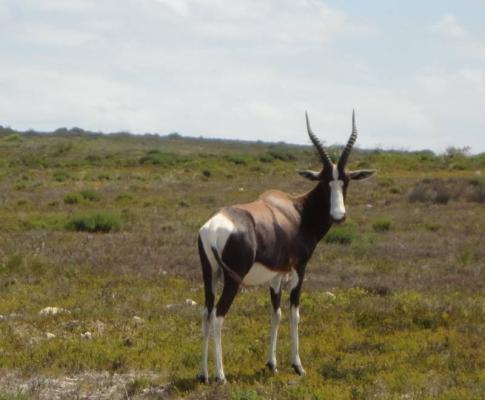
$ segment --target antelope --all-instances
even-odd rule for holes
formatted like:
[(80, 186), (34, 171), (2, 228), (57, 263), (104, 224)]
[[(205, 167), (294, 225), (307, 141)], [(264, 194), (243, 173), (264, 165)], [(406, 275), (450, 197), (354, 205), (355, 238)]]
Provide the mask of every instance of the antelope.
[[(309, 170), (297, 171), (301, 176), (317, 183), (313, 189), (299, 196), (292, 196), (279, 190), (268, 190), (253, 202), (222, 208), (199, 229), (198, 246), (204, 284), (205, 306), (202, 318), (202, 356), (201, 369), (197, 377), (200, 382), (208, 383), (208, 355), (209, 335), (212, 328), (216, 369), (216, 380), (226, 383), (223, 365), (221, 331), (224, 319), (241, 285), (258, 285), (269, 282), (272, 309), (269, 353), (266, 366), (273, 373), (277, 373), (276, 346), (281, 314), (280, 304), (283, 278), (288, 276), (290, 292), (291, 364), (297, 375), (305, 375), (299, 355), (299, 338), (298, 334), (300, 294), (307, 264), (316, 246), (334, 223), (342, 223), (346, 217), (344, 202), (349, 181), (367, 178), (374, 174), (375, 170), (346, 170), (347, 161), (357, 137), (357, 130), (353, 111), (351, 135), (339, 158), (338, 163), (334, 164), (320, 141), (312, 130), (306, 113), (306, 124), (309, 137), (317, 152), (324, 167), (318, 172)], [(215, 290), (219, 279), (223, 280), (223, 290), (214, 308)]]

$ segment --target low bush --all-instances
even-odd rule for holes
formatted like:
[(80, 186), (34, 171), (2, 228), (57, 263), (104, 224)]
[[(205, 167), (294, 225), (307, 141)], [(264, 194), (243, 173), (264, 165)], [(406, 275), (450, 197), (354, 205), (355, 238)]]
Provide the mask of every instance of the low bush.
[(425, 179), (412, 188), (408, 193), (408, 201), (412, 203), (417, 202), (429, 202), (439, 204), (447, 204), (452, 197), (452, 190), (450, 187), (450, 185), (441, 180), (437, 179), (433, 180), (429, 180)]
[(85, 189), (80, 192), (81, 197), (85, 200), (95, 202), (93, 201), (98, 201), (101, 199), (101, 195), (97, 192), (93, 190)]
[(485, 183), (481, 182), (482, 183), (475, 183), (471, 184), (471, 190), (469, 195), (468, 196), (468, 200), (471, 201), (481, 203), (485, 203)]
[(156, 150), (149, 150), (144, 156), (139, 159), (139, 163), (143, 165), (148, 164), (164, 166), (173, 166), (178, 164), (182, 164), (188, 161), (188, 158), (179, 154), (172, 153), (168, 152), (163, 152)]
[(98, 213), (90, 215), (77, 216), (70, 219), (67, 223), (65, 227), (69, 230), (90, 232), (95, 233), (104, 233), (118, 231), (121, 225), (119, 219), (113, 215), (105, 213)]
[(64, 203), (72, 205), (72, 204), (76, 204), (80, 203), (82, 199), (80, 195), (76, 193), (70, 193), (64, 196)]
[(231, 155), (227, 157), (227, 159), (228, 161), (236, 165), (245, 165), (249, 164), (251, 160), (250, 159), (248, 156), (238, 155)]
[(260, 400), (264, 399), (254, 390), (250, 389), (242, 389), (234, 392), (231, 397), (231, 400)]
[(130, 192), (123, 192), (117, 196), (115, 200), (118, 202), (131, 201), (135, 198), (134, 194)]
[(336, 226), (329, 231), (324, 238), (325, 243), (335, 243), (345, 245), (349, 245), (355, 240), (356, 236), (353, 226), (349, 224), (350, 225)]
[(62, 182), (66, 180), (70, 177), (69, 173), (63, 170), (57, 170), (59, 171), (55, 171), (53, 175), (54, 180), (58, 182)]
[(426, 202), (438, 204), (446, 204), (451, 200), (458, 200), (463, 198), (469, 201), (481, 203), (485, 203), (485, 181), (479, 178), (471, 178), (467, 179), (450, 179), (446, 180), (440, 179), (424, 179), (416, 184), (408, 193), (408, 202)]
[(13, 134), (8, 135), (2, 139), (6, 142), (22, 142), (23, 139), (22, 139), (20, 135), (16, 133), (11, 133)]
[(386, 232), (390, 230), (391, 226), (391, 221), (388, 219), (382, 219), (375, 221), (372, 226), (373, 230), (376, 232)]
[(290, 151), (280, 150), (269, 150), (262, 154), (260, 155), (256, 158), (260, 161), (264, 163), (270, 163), (276, 160), (282, 161), (284, 162), (293, 161), (297, 159), (297, 158), (294, 153)]

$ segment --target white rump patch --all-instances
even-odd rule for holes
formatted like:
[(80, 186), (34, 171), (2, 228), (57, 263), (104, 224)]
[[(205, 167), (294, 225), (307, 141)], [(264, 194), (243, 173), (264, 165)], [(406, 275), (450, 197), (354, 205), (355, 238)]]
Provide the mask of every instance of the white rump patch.
[(218, 263), (213, 254), (212, 248), (215, 248), (221, 258), (222, 252), (229, 237), (235, 229), (233, 222), (227, 217), (224, 214), (218, 213), (210, 219), (200, 228), (199, 233), (203, 246), (213, 272), (212, 277), (213, 280), (212, 285), (213, 294), (217, 285), (217, 276), (218, 278), (217, 270), (220, 268)]
[(340, 220), (344, 217), (346, 212), (345, 210), (343, 192), (343, 181), (338, 179), (338, 172), (337, 168), (334, 164), (332, 173), (333, 175), (333, 180), (329, 182), (331, 190), (331, 196), (330, 213), (334, 220)]
[(245, 276), (242, 283), (249, 286), (259, 285), (264, 283), (270, 280), (276, 276), (280, 272), (270, 270), (270, 269), (259, 263), (254, 263), (247, 274)]

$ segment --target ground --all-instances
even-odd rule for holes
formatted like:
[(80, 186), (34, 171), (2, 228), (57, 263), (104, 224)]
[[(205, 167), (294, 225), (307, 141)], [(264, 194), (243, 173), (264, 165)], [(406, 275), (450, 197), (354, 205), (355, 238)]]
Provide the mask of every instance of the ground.
[[(254, 200), (263, 190), (274, 188), (300, 194), (313, 186), (299, 177), (295, 170), (319, 166), (311, 148), (272, 144), (213, 141), (168, 137), (116, 135), (105, 137), (76, 130), (47, 135), (22, 134), (0, 128), (0, 399), (51, 398), (289, 399), (485, 399), (485, 203), (485, 155), (467, 156), (455, 148), (440, 157), (428, 152), (355, 151), (349, 165), (354, 168), (377, 168), (376, 178), (350, 184), (347, 200), (348, 223), (333, 228), (318, 247), (308, 267), (302, 295), (300, 332), (301, 358), (308, 375), (300, 378), (291, 373), (288, 309), (284, 309), (278, 347), (279, 374), (275, 376), (264, 370), (270, 327), (270, 302), (267, 286), (240, 290), (223, 328), (224, 359), (228, 385), (201, 385), (195, 380), (200, 360), (200, 321), (203, 293), (196, 243), (198, 227), (222, 206)], [(46, 307), (58, 307), (57, 312), (41, 313)]]

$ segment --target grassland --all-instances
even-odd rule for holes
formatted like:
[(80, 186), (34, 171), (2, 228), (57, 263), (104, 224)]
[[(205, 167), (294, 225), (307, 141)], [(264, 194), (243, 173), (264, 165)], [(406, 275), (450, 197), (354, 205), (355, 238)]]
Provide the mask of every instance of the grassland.
[[(354, 151), (350, 167), (375, 167), (379, 174), (370, 180), (350, 185), (347, 203), (349, 221), (345, 226), (333, 228), (310, 262), (302, 296), (300, 333), (301, 356), (308, 375), (300, 379), (292, 374), (289, 362), (290, 345), (287, 312), (283, 316), (278, 352), (280, 373), (273, 377), (263, 369), (268, 345), (270, 310), (267, 287), (242, 289), (225, 323), (223, 342), (228, 385), (199, 385), (195, 380), (200, 358), (200, 318), (203, 295), (196, 243), (197, 228), (221, 206), (249, 201), (269, 187), (296, 193), (308, 190), (312, 185), (296, 175), (295, 169), (319, 166), (311, 148), (281, 144), (249, 143), (169, 137), (89, 134), (80, 130), (59, 130), (52, 134), (20, 133), (0, 128), (0, 399), (53, 398), (163, 398), (255, 400), (267, 399), (485, 399), (485, 155), (468, 156), (453, 148), (444, 155), (422, 152)], [(60, 307), (56, 315), (39, 314), (46, 307)]]

